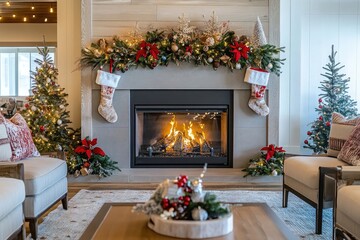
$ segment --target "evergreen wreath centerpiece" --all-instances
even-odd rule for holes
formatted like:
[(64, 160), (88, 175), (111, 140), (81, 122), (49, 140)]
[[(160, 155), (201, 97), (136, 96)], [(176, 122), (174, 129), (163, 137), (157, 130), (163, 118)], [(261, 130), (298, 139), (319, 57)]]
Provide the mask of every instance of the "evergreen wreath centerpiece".
[(261, 152), (259, 156), (255, 158), (250, 159), (248, 167), (241, 171), (248, 172), (243, 176), (245, 177), (249, 175), (253, 176), (268, 175), (276, 176), (283, 173), (283, 164), (285, 156), (285, 151), (282, 147), (278, 147), (273, 144), (268, 145), (268, 146), (261, 148)]
[[(206, 171), (207, 164), (205, 164), (204, 169), (199, 177), (191, 180), (185, 175), (181, 175), (172, 181), (168, 179), (160, 183), (148, 201), (143, 204), (137, 204), (133, 209), (134, 212), (141, 212), (150, 216), (149, 227), (159, 233), (171, 236), (180, 237), (184, 237), (199, 238), (188, 234), (197, 234), (208, 237), (226, 234), (232, 231), (232, 216), (228, 205), (223, 204), (216, 200), (216, 195), (214, 194), (203, 192), (202, 185), (202, 179)], [(224, 228), (225, 233), (220, 230), (216, 233), (197, 232), (196, 227), (199, 226), (194, 223), (194, 221), (201, 222), (208, 222), (208, 220), (218, 220), (218, 222), (213, 222), (213, 224), (221, 224), (221, 222), (225, 222), (226, 224), (231, 221), (231, 225)], [(176, 222), (182, 223), (181, 226), (187, 226), (192, 229), (190, 232), (184, 229), (170, 233), (166, 232), (169, 230), (156, 226), (152, 226), (160, 221), (162, 225), (166, 225), (169, 221), (176, 226)], [(189, 225), (184, 224), (183, 220), (187, 221)], [(206, 226), (202, 226), (203, 230)]]

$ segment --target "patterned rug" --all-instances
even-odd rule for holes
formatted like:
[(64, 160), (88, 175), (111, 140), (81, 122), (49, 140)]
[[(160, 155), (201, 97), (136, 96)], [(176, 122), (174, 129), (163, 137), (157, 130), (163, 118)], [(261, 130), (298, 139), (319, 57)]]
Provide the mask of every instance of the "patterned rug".
[[(144, 202), (149, 198), (154, 190), (103, 190), (99, 191), (81, 190), (69, 201), (68, 211), (63, 210), (61, 205), (45, 217), (44, 222), (39, 225), (39, 239), (70, 239), (72, 240), (79, 239), (91, 221), (105, 202)], [(314, 234), (315, 214), (315, 209), (290, 193), (288, 208), (281, 208), (282, 195), (281, 191), (251, 191), (237, 190), (215, 191), (208, 191), (215, 193), (220, 201), (229, 202), (265, 202), (288, 227), (291, 231), (301, 239), (332, 239), (332, 209), (324, 210), (323, 235), (318, 235)]]

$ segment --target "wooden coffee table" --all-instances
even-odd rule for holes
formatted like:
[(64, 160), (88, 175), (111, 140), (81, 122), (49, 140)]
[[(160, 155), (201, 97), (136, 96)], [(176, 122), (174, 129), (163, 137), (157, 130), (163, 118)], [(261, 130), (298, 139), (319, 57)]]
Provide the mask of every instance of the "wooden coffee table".
[[(83, 234), (79, 240), (116, 240), (120, 239), (143, 240), (143, 239), (152, 240), (180, 239), (161, 235), (156, 233), (146, 226), (149, 217), (144, 214), (132, 212), (133, 203), (105, 203)], [(230, 240), (253, 239), (274, 239), (278, 240), (283, 239), (298, 239), (265, 203), (245, 203), (241, 204), (237, 203), (231, 205), (234, 221), (234, 228), (232, 233), (221, 237), (211, 238), (211, 240)]]

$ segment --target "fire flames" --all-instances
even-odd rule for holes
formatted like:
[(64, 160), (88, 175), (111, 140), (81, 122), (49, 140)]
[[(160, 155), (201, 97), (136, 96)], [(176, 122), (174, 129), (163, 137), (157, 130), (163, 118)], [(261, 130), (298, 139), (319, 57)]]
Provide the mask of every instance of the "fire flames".
[(212, 148), (211, 147), (206, 139), (206, 136), (204, 128), (204, 124), (200, 122), (193, 123), (192, 121), (178, 122), (175, 115), (173, 115), (171, 121), (169, 122), (170, 128), (167, 132), (165, 136), (152, 145), (152, 147), (155, 151), (159, 151), (164, 150), (167, 152), (171, 152), (176, 151), (176, 152), (197, 153), (210, 153)]

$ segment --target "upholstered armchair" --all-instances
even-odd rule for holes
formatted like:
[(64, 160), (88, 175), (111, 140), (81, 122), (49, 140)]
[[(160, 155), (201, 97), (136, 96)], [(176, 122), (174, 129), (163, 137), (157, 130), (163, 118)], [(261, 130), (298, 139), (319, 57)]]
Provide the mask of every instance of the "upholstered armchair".
[(10, 166), (3, 166), (3, 170), (7, 168), (6, 172), (8, 177), (0, 177), (0, 239), (25, 239), (24, 217), (23, 210), (23, 203), (25, 199), (25, 188), (23, 180), (23, 165), (19, 163), (16, 167)]
[[(339, 187), (337, 189), (336, 199), (334, 207), (334, 239), (360, 239), (360, 185), (358, 185), (360, 178), (360, 166), (345, 166), (338, 168), (337, 181)], [(346, 183), (344, 186), (344, 181)], [(355, 182), (356, 184), (351, 184)]]
[(333, 113), (332, 118), (332, 122), (329, 139), (329, 148), (326, 155), (320, 156), (297, 156), (288, 158), (284, 162), (283, 191), (283, 207), (287, 207), (288, 201), (288, 196), (289, 192), (294, 194), (312, 206), (316, 209), (316, 219), (315, 230), (316, 234), (322, 234), (322, 216), (324, 208), (332, 208), (336, 190), (336, 170), (338, 166), (360, 165), (360, 142), (357, 142), (360, 131), (360, 118), (348, 120), (338, 113)]
[(25, 192), (24, 211), (25, 221), (29, 222), (30, 232), (33, 239), (37, 238), (38, 221), (39, 217), (60, 200), (62, 201), (63, 208), (67, 210), (67, 166), (66, 161), (60, 159), (45, 156), (41, 157), (32, 139), (31, 132), (25, 120), (20, 114), (16, 113), (10, 120), (6, 119), (0, 114), (0, 176), (11, 177), (13, 172), (12, 167), (16, 169), (19, 165), (23, 165)]
[(37, 238), (38, 219), (50, 208), (60, 200), (62, 201), (63, 208), (67, 210), (67, 166), (65, 161), (60, 159), (49, 157), (30, 157), (14, 163), (9, 162), (5, 163), (0, 163), (0, 175), (5, 176), (9, 176), (5, 169), (10, 169), (9, 164), (16, 168), (21, 163), (24, 167), (24, 178), (26, 197), (25, 196), (24, 209), (25, 221), (29, 222), (30, 232), (33, 239)]
[(297, 156), (288, 158), (284, 162), (283, 189), (283, 207), (287, 207), (288, 203), (288, 194), (290, 192), (302, 199), (316, 209), (315, 224), (315, 234), (322, 234), (322, 217), (324, 208), (333, 208), (333, 200), (335, 196), (335, 190), (336, 188), (335, 183), (336, 167), (346, 165), (348, 164), (333, 157), (321, 156)]

